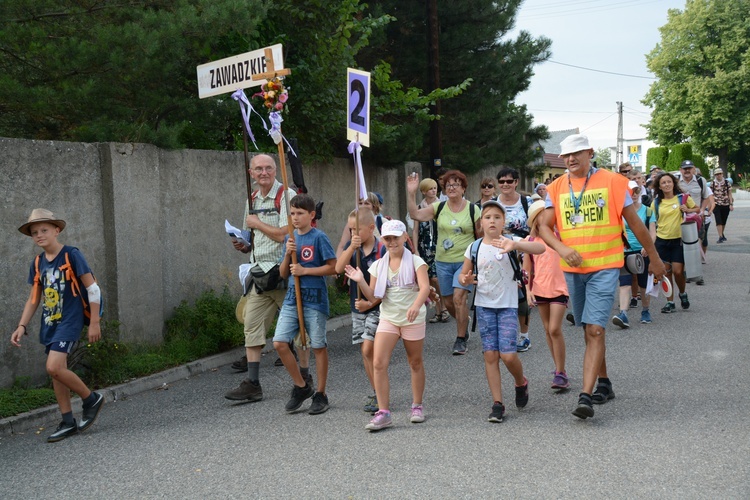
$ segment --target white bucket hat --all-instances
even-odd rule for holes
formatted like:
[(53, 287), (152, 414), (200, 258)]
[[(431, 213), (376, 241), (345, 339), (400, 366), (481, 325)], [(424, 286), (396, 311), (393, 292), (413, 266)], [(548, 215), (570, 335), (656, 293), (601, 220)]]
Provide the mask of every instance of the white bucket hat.
[(593, 149), (589, 144), (588, 137), (581, 134), (575, 134), (567, 137), (560, 143), (561, 149), (560, 157), (569, 154), (590, 149)]

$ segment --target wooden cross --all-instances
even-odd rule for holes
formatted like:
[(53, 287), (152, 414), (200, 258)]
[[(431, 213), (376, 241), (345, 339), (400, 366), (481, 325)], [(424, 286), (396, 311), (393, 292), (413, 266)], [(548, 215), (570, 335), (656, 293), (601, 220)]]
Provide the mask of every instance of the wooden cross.
[(277, 77), (282, 76), (286, 76), (292, 74), (290, 69), (283, 68), (277, 71), (275, 68), (272, 51), (270, 48), (265, 48), (265, 54), (266, 72), (256, 74), (251, 77), (255, 81), (265, 79), (269, 81)]

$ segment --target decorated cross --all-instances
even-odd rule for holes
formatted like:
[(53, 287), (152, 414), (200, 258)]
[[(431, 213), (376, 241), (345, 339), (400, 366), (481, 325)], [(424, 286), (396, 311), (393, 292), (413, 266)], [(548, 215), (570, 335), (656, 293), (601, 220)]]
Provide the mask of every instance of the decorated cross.
[(272, 51), (270, 48), (266, 48), (264, 53), (265, 57), (266, 72), (254, 74), (251, 79), (255, 81), (260, 80), (266, 80), (270, 81), (277, 77), (287, 76), (291, 74), (291, 70), (287, 68), (276, 70)]

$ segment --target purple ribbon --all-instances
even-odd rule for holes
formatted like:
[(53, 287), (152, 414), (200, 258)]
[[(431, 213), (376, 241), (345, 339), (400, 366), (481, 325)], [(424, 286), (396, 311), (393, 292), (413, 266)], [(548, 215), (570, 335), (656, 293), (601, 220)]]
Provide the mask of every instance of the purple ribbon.
[(261, 115), (254, 109), (244, 93), (243, 89), (239, 89), (230, 96), (238, 102), (240, 106), (244, 124), (247, 132), (257, 151), (258, 148), (249, 123), (250, 116), (252, 112), (256, 113), (261, 119), (264, 127), (267, 131), (267, 126)]
[(281, 132), (281, 122), (283, 122), (283, 118), (279, 112), (274, 111), (269, 114), (269, 120), (271, 123), (271, 129), (269, 130), (269, 134), (273, 140), (275, 144), (279, 144), (283, 140), (286, 144), (288, 148), (290, 153), (297, 157), (297, 155), (291, 145), (283, 135)]
[(356, 141), (351, 141), (348, 146), (348, 152), (353, 155), (354, 159), (355, 167), (357, 171), (356, 175), (358, 176), (359, 182), (359, 199), (362, 200), (367, 199), (368, 195), (365, 183), (362, 165), (361, 162), (361, 155), (362, 147), (360, 143)]

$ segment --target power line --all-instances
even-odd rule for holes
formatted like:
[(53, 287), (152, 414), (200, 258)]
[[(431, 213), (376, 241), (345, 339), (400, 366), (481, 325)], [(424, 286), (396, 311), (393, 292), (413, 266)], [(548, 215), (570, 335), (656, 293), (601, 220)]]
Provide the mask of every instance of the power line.
[(586, 131), (603, 122), (608, 119), (617, 114), (617, 112), (613, 112), (615, 113), (612, 113), (608, 116), (601, 120), (597, 122), (592, 125), (581, 130), (581, 133)]
[(647, 111), (642, 111), (627, 107), (628, 106), (622, 106), (626, 109), (630, 110), (631, 112), (638, 113), (650, 116), (651, 114), (651, 112)]
[(558, 7), (552, 7), (552, 9), (545, 12), (535, 13), (533, 12), (529, 15), (524, 15), (525, 9), (519, 10), (518, 19), (522, 21), (533, 20), (539, 20), (556, 18), (573, 15), (582, 16), (586, 14), (595, 13), (606, 12), (619, 9), (636, 7), (648, 4), (661, 2), (663, 0), (628, 0), (615, 4), (611, 4), (599, 6), (583, 7), (571, 9), (553, 10)]
[(541, 112), (545, 112), (568, 113), (575, 113), (596, 114), (606, 114), (610, 112), (606, 111), (591, 111), (569, 110), (557, 110), (529, 108), (529, 111)]
[(646, 76), (636, 75), (627, 74), (596, 69), (579, 66), (560, 62), (549, 59), (548, 62), (564, 66), (572, 67), (578, 69), (595, 72), (627, 77), (634, 78), (654, 80), (658, 79), (655, 77), (650, 77)]

